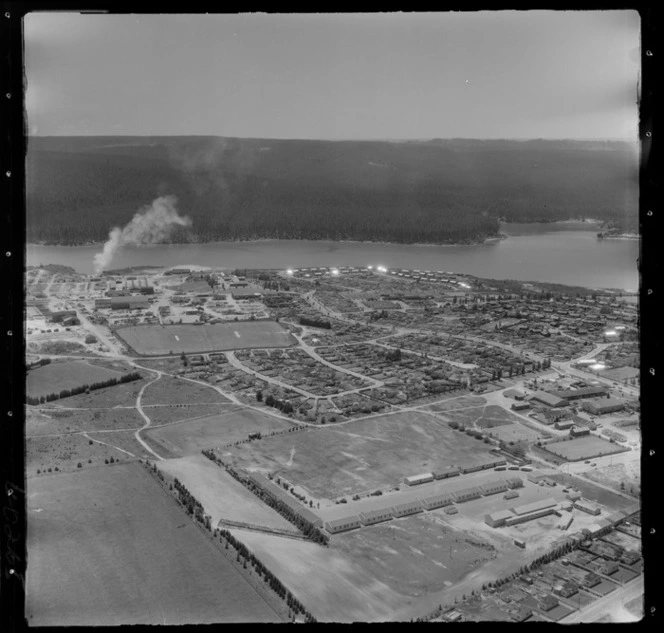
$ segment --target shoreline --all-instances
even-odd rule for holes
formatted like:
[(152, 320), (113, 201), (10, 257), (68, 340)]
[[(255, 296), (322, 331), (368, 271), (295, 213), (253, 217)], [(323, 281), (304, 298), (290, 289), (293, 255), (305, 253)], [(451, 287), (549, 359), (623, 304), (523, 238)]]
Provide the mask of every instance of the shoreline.
[[(204, 244), (231, 244), (264, 243), (285, 241), (292, 242), (329, 242), (341, 244), (373, 244), (391, 246), (472, 246), (498, 242), (510, 238), (507, 234), (502, 233), (497, 236), (492, 236), (479, 240), (439, 243), (430, 242), (420, 243), (394, 242), (362, 240), (304, 239), (262, 238), (247, 240), (217, 240), (193, 242), (170, 242), (140, 245), (143, 247), (158, 246), (194, 246)], [(26, 247), (47, 247), (70, 248), (95, 247), (103, 248), (105, 242), (85, 242), (78, 244), (67, 244), (36, 242), (26, 242)]]

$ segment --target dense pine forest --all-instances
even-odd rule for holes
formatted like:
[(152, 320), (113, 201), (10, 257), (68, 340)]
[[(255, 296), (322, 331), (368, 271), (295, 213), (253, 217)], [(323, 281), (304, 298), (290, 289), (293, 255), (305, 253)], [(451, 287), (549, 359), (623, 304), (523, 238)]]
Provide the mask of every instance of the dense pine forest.
[(459, 243), (476, 241), (499, 234), (499, 220), (518, 222), (545, 222), (586, 217), (602, 219), (626, 230), (637, 229), (638, 160), (634, 147), (618, 142), (562, 141), (498, 141), (442, 140), (398, 142), (241, 139), (214, 137), (31, 137), (28, 144), (27, 171), (27, 241), (68, 245), (105, 241), (111, 228), (126, 224), (136, 211), (159, 195), (176, 195), (180, 213), (193, 219), (192, 228), (179, 227), (170, 240), (177, 242), (260, 239), (264, 238), (387, 241), (406, 243)]

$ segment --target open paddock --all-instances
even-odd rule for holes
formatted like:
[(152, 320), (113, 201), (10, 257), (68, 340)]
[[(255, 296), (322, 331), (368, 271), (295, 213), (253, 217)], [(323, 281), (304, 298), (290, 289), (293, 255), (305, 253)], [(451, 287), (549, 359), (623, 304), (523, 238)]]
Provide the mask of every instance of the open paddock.
[(159, 469), (167, 475), (179, 479), (205, 508), (205, 513), (211, 515), (213, 526), (223, 519), (289, 531), (300, 535), (298, 529), (273, 509), (260, 500), (256, 495), (231, 476), (226, 470), (199, 454), (177, 459), (166, 460), (158, 463)]
[(139, 380), (116, 385), (95, 390), (89, 393), (83, 393), (68, 397), (64, 399), (60, 399), (40, 405), (40, 408), (50, 408), (55, 409), (64, 408), (110, 408), (117, 407), (134, 406), (138, 395), (141, 389), (145, 384), (146, 380)]
[(87, 472), (34, 478), (28, 481), (28, 509), (26, 617), (29, 626), (112, 626), (126, 624), (184, 624), (251, 621), (255, 622), (278, 621), (278, 616), (217, 548), (138, 463), (92, 469)]
[(179, 423), (223, 413), (238, 407), (238, 405), (231, 403), (216, 403), (218, 404), (200, 405), (193, 404), (153, 405), (143, 406), (143, 411), (150, 418), (152, 427), (160, 426), (166, 424)]
[(45, 396), (51, 393), (58, 393), (62, 390), (68, 389), (116, 378), (120, 378), (123, 373), (98, 366), (85, 361), (75, 360), (76, 361), (54, 362), (28, 371), (26, 381), (26, 391), (28, 396), (33, 397)]
[(247, 439), (248, 434), (256, 432), (266, 433), (288, 429), (296, 425), (281, 419), (250, 409), (240, 409), (236, 407), (228, 411), (193, 420), (144, 431), (144, 435), (160, 446), (165, 447), (171, 455), (179, 457), (200, 452), (201, 450), (215, 448)]
[(426, 407), (424, 409), (433, 412), (444, 412), (450, 410), (461, 409), (473, 407), (481, 407), (485, 405), (487, 401), (484, 397), (464, 395), (465, 396), (453, 396)]
[(607, 455), (624, 452), (629, 449), (613, 443), (593, 435), (589, 435), (581, 437), (557, 442), (548, 443), (542, 448), (547, 451), (570, 462), (584, 460)]
[(245, 530), (231, 529), (232, 534), (244, 543), (281, 581), (320, 622), (358, 622), (387, 621), (393, 618), (396, 608), (404, 598), (371, 574), (362, 564), (334, 546), (327, 548), (314, 543)]
[(427, 412), (412, 411), (359, 420), (340, 426), (328, 426), (305, 430), (297, 433), (271, 437), (230, 448), (223, 454), (238, 467), (253, 470), (270, 471), (304, 487), (313, 496), (330, 499), (345, 495), (367, 492), (401, 483), (404, 476), (431, 471), (442, 466), (467, 464), (489, 456), (489, 446), (451, 428)]
[(457, 582), (485, 562), (497, 557), (497, 550), (489, 543), (443, 524), (433, 519), (429, 512), (404, 518), (333, 536), (331, 547), (342, 551), (351, 559), (358, 562), (374, 577), (387, 585), (397, 593), (415, 598), (424, 593), (438, 592)]
[(240, 349), (245, 348), (262, 348), (289, 347), (296, 343), (292, 336), (278, 323), (271, 321), (255, 321), (194, 325), (188, 324), (163, 326), (159, 325), (146, 325), (120, 328), (115, 332), (118, 337), (138, 354), (148, 356), (188, 353), (197, 353)]
[[(99, 467), (107, 467), (105, 460), (128, 461), (138, 458), (152, 458), (136, 440), (132, 431), (119, 431), (110, 433), (74, 433), (56, 436), (38, 436), (26, 438), (26, 472), (28, 476), (37, 475), (37, 469), (43, 477), (48, 473), (49, 467), (53, 473), (79, 472), (93, 470)], [(80, 462), (82, 468), (77, 468)]]
[(141, 401), (141, 405), (162, 404), (173, 404), (188, 403), (192, 404), (229, 403), (230, 401), (212, 387), (180, 378), (168, 376), (163, 376), (145, 388)]
[(57, 435), (82, 431), (104, 431), (140, 428), (144, 422), (136, 410), (132, 408), (71, 410), (63, 409), (59, 410), (55, 409), (32, 410), (28, 409), (26, 415), (26, 437), (34, 436)]

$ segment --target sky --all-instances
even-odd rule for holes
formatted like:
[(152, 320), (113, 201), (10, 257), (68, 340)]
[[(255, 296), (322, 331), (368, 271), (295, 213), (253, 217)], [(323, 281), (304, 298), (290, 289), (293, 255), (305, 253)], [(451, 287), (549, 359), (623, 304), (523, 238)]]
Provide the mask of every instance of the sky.
[(527, 11), (347, 14), (111, 15), (63, 13), (29, 13), (24, 19), (26, 106), (30, 135), (205, 135), (262, 138), (327, 139), (531, 138), (608, 139), (636, 140), (638, 127), (637, 87), (640, 67), (640, 17), (634, 10), (615, 11)]

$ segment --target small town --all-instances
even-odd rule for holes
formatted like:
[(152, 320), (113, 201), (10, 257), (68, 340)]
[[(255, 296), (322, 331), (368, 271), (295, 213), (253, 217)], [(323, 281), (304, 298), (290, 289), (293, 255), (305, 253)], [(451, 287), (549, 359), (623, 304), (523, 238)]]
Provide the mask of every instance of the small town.
[[(335, 605), (318, 602), (328, 577), (306, 588), (292, 566), (311, 543), (355, 564), (363, 559), (366, 573), (398, 596), (394, 609), (414, 620), (457, 622), (490, 620), (575, 622), (613, 608), (620, 618), (637, 612), (643, 591), (640, 533), (640, 430), (638, 325), (635, 296), (620, 292), (482, 279), (443, 271), (395, 270), (373, 263), (363, 267), (330, 267), (277, 270), (218, 270), (195, 267), (117, 270), (94, 276), (55, 266), (29, 267), (26, 276), (28, 474), (66, 473), (99, 465), (91, 447), (102, 447), (105, 464), (127, 461), (147, 464), (162, 482), (177, 482), (200, 507), (199, 519), (214, 536), (226, 530), (263, 561), (270, 550), (269, 567), (304, 608), (299, 617), (325, 620)], [(418, 553), (417, 592), (387, 577), (382, 566), (369, 562), (362, 544), (369, 538), (386, 563), (413, 566), (397, 535), (405, 530)], [(371, 619), (381, 608), (374, 597), (365, 606), (350, 600), (351, 620)], [(352, 580), (333, 567), (327, 573), (343, 581), (346, 601), (354, 589)], [(91, 424), (77, 429), (75, 412), (93, 413)], [(140, 415), (140, 425), (106, 414)], [(308, 565), (322, 564), (324, 557), (307, 554)], [(218, 507), (231, 492), (236, 505)], [(77, 436), (86, 443), (60, 444)]]

